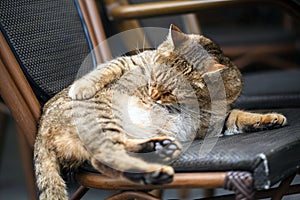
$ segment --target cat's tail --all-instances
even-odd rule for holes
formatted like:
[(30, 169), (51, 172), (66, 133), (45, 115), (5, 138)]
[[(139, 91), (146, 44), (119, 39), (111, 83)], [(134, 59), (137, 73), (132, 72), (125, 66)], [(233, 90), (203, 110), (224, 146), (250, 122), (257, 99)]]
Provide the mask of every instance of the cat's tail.
[(60, 175), (60, 167), (54, 151), (50, 146), (46, 144), (45, 140), (42, 140), (42, 136), (38, 135), (36, 139), (34, 151), (35, 171), (37, 184), (39, 191), (39, 200), (58, 200), (56, 199), (64, 200), (68, 200), (68, 195), (66, 190), (66, 186), (64, 181)]

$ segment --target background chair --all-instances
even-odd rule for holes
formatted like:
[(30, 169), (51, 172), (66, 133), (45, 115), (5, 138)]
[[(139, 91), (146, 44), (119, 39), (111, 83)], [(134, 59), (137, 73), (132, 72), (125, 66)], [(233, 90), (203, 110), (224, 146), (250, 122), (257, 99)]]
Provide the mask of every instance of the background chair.
[[(182, 1), (158, 1), (152, 0), (142, 3), (138, 1), (130, 0), (114, 1), (116, 0), (106, 0), (106, 4), (108, 16), (116, 25), (117, 29), (123, 31), (132, 28), (137, 28), (140, 24), (147, 26), (159, 23), (156, 21), (172, 21), (176, 21), (186, 32), (198, 34), (202, 33), (216, 41), (222, 48), (226, 55), (230, 56), (238, 66), (242, 69), (249, 67), (252, 68), (254, 64), (262, 65), (275, 68), (282, 68), (289, 69), (298, 67), (293, 61), (295, 58), (285, 56), (293, 54), (297, 48), (296, 34), (298, 30), (293, 30), (298, 26), (293, 25), (294, 21), (290, 15), (294, 13), (292, 7), (298, 1), (259, 1), (261, 2), (247, 1), (239, 2), (234, 0), (228, 1), (208, 1), (204, 2)], [(175, 14), (189, 18), (189, 23), (186, 23), (187, 20), (171, 17)], [(134, 39), (139, 38), (144, 39), (140, 36), (135, 34)], [(158, 22), (162, 25), (166, 24), (166, 29), (169, 23)], [(169, 18), (164, 20), (158, 20), (159, 17)], [(290, 12), (284, 12), (286, 8)], [(191, 12), (194, 14), (184, 15)], [(152, 20), (149, 18), (157, 18)]]
[[(0, 94), (13, 115), (16, 122), (24, 134), (31, 150), (34, 140), (41, 105), (49, 98), (72, 82), (75, 78), (82, 62), (92, 47), (98, 44), (102, 38), (94, 40), (89, 37), (85, 38), (83, 26), (88, 31), (88, 35), (98, 37), (97, 31), (104, 32), (99, 20), (97, 12), (93, 13), (90, 9), (95, 7), (95, 1), (79, 1), (81, 7), (80, 12), (85, 20), (81, 22), (72, 1), (56, 1), (48, 2), (44, 1), (26, 2), (21, 6), (19, 1), (1, 1), (0, 5), (1, 11), (1, 38)], [(262, 188), (266, 183), (270, 185), (281, 180), (285, 180), (279, 188), (278, 198), (286, 193), (293, 193), (299, 191), (299, 186), (287, 188), (297, 170), (299, 150), (298, 140), (299, 132), (298, 120), (292, 120), (290, 127), (269, 133), (282, 137), (285, 133), (294, 132), (295, 136), (279, 144), (278, 148), (279, 154), (273, 154), (266, 149), (265, 157), (256, 157), (246, 152), (241, 153), (238, 157), (242, 158), (249, 157), (247, 161), (241, 163), (239, 159), (233, 161), (240, 163), (234, 167), (231, 162), (221, 166), (214, 163), (220, 159), (212, 159), (216, 155), (224, 153), (222, 149), (223, 143), (235, 144), (239, 136), (221, 139), (214, 152), (201, 160), (194, 155), (196, 147), (200, 145), (202, 141), (197, 141), (191, 148), (190, 153), (184, 154), (174, 165), (177, 170), (173, 183), (163, 186), (143, 186), (109, 178), (95, 172), (88, 167), (83, 166), (81, 170), (75, 174), (76, 180), (82, 185), (72, 198), (78, 200), (89, 188), (93, 188), (126, 191), (114, 195), (111, 199), (127, 199), (131, 198), (158, 199), (152, 195), (144, 191), (151, 189), (182, 188), (209, 188), (222, 187), (235, 190), (238, 198), (254, 198), (253, 186), (258, 189)], [(295, 155), (285, 166), (276, 166), (277, 160), (289, 154)], [(287, 109), (283, 111), (292, 119), (299, 119), (299, 111), (295, 109)], [(246, 142), (260, 140), (262, 132), (252, 136), (248, 135), (243, 136)], [(207, 161), (209, 167), (214, 166), (213, 172), (203, 168), (202, 161)], [(270, 145), (278, 142), (275, 137), (271, 138), (264, 138)], [(241, 190), (237, 187), (238, 183), (244, 185), (246, 190)], [(104, 52), (101, 51), (97, 61), (100, 62)], [(188, 12), (183, 8), (173, 13)], [(265, 197), (266, 193), (258, 193), (258, 197)], [(261, 172), (263, 179), (258, 182), (256, 178), (261, 176)], [(15, 12), (15, 9), (25, 9), (20, 12)], [(255, 175), (256, 166), (260, 166)], [(268, 167), (263, 163), (269, 162)], [(282, 148), (290, 144), (289, 148)], [(286, 171), (282, 175), (278, 172)], [(44, 12), (51, 9), (51, 12)], [(270, 173), (265, 172), (271, 169)], [(81, 8), (86, 8), (86, 12)], [(94, 63), (90, 60), (89, 64)]]
[[(238, 66), (244, 71), (258, 70), (279, 69), (294, 69), (300, 67), (295, 63), (296, 57), (295, 53), (297, 50), (297, 41), (299, 37), (297, 39), (297, 26), (294, 18), (289, 15), (289, 13), (279, 7), (269, 4), (259, 3), (253, 4), (249, 3), (249, 4), (224, 8), (207, 9), (197, 13), (197, 15), (201, 21), (202, 33), (209, 36), (221, 46), (225, 54), (231, 57)], [(220, 18), (222, 22), (220, 23)]]

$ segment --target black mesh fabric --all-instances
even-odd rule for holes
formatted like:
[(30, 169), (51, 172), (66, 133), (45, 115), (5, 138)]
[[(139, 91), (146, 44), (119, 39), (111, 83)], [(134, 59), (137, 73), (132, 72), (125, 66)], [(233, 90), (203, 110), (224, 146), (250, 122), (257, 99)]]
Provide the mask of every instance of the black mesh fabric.
[[(172, 165), (179, 171), (226, 171), (231, 170), (244, 171), (248, 171), (252, 173), (255, 181), (254, 184), (257, 189), (267, 189), (282, 178), (287, 176), (296, 171), (300, 166), (300, 109), (283, 109), (279, 110), (273, 110), (285, 115), (287, 117), (289, 125), (285, 127), (277, 129), (237, 135), (220, 137), (217, 141), (214, 138), (203, 140), (194, 141), (191, 145)], [(212, 147), (210, 151), (206, 152), (202, 149)], [(200, 148), (205, 144), (205, 148)]]
[(0, 0), (0, 7), (1, 30), (8, 42), (20, 63), (22, 68), (39, 99), (44, 102), (70, 84), (76, 78), (77, 72), (86, 56), (89, 54), (89, 50), (80, 19), (73, 1), (69, 0)]

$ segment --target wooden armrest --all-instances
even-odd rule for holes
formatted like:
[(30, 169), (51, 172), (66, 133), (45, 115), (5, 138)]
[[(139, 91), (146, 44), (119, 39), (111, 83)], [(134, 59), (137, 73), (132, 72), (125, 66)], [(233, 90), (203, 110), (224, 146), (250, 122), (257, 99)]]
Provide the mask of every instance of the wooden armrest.
[(299, 7), (300, 7), (299, 3), (292, 0), (200, 0), (186, 0), (184, 1), (166, 1), (146, 3), (135, 4), (129, 5), (121, 5), (116, 2), (112, 3), (107, 7), (107, 11), (110, 19), (116, 20), (125, 19), (143, 18), (150, 17), (154, 17), (166, 15), (181, 14), (190, 13), (206, 8), (218, 7), (227, 6), (235, 4), (257, 3), (264, 4), (273, 4), (278, 5), (287, 9), (292, 13), (300, 17)]

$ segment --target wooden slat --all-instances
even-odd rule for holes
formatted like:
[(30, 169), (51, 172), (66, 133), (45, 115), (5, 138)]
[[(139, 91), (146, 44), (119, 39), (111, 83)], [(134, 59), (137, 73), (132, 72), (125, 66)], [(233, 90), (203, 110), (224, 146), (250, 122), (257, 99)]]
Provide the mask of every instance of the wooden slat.
[(114, 195), (106, 199), (107, 200), (122, 200), (133, 199), (150, 200), (160, 200), (160, 198), (158, 198), (152, 195), (145, 192), (133, 191), (125, 191)]
[(115, 20), (120, 19), (130, 19), (137, 18), (154, 17), (173, 14), (181, 14), (193, 12), (197, 11), (201, 8), (214, 5), (217, 3), (221, 4), (232, 2), (232, 0), (223, 0), (209, 1), (203, 0), (205, 1), (166, 1), (146, 3), (128, 5), (116, 6), (108, 11), (110, 18)]
[(75, 194), (74, 192), (70, 198), (70, 200), (76, 200), (81, 199), (88, 191), (90, 189), (83, 186), (81, 186), (76, 190)]
[(1, 48), (0, 52), (0, 56), (5, 68), (15, 85), (17, 89), (27, 105), (35, 120), (35, 122), (37, 122), (39, 118), (41, 113), (41, 109), (40, 104), (37, 99), (31, 88), (19, 64), (6, 41), (2, 33), (0, 33), (0, 44)]
[(0, 62), (0, 93), (2, 97), (13, 116), (17, 124), (22, 130), (29, 145), (33, 147), (35, 136), (37, 129), (37, 122), (39, 118), (40, 114), (40, 105), (33, 92), (18, 63), (5, 40), (4, 36), (0, 32), (0, 47), (1, 45), (0, 54), (1, 59)]
[(20, 152), (23, 165), (23, 170), (25, 178), (27, 188), (28, 192), (28, 196), (30, 200), (38, 200), (38, 196), (37, 194), (35, 177), (33, 159), (33, 148), (30, 147), (26, 141), (25, 135), (24, 134), (21, 128), (18, 127), (17, 129), (19, 145)]
[(281, 200), (282, 198), (287, 192), (290, 186), (290, 185), (295, 177), (297, 175), (295, 174), (293, 175), (288, 177), (281, 182), (276, 193), (272, 196), (272, 200)]
[(226, 172), (203, 172), (199, 173), (177, 173), (174, 175), (174, 179), (172, 183), (163, 185), (164, 186), (156, 185), (144, 185), (132, 183), (124, 180), (111, 178), (100, 174), (92, 173), (76, 173), (76, 179), (81, 185), (92, 188), (108, 190), (131, 190), (133, 189), (138, 190), (159, 189), (164, 188), (162, 189), (183, 188), (222, 188), (226, 176)]
[(200, 0), (186, 0), (184, 1), (165, 1), (146, 3), (142, 3), (130, 5), (119, 6), (117, 5), (111, 9), (110, 9), (108, 13), (111, 19), (118, 20), (139, 18), (156, 17), (166, 15), (170, 15), (190, 13), (198, 11), (201, 9), (204, 9), (216, 7), (222, 7), (236, 4), (239, 5), (247, 3), (255, 4), (259, 3), (260, 4), (271, 4), (279, 6), (286, 9), (291, 13), (299, 17), (300, 17), (299, 9), (300, 5), (294, 1), (290, 0)]
[(35, 134), (37, 130), (36, 121), (35, 117), (32, 115), (31, 111), (27, 105), (27, 104), (22, 95), (18, 89), (16, 85), (10, 76), (3, 63), (1, 59), (0, 61), (0, 92), (1, 96), (12, 114), (17, 124), (22, 130), (30, 146), (33, 147), (34, 142), (35, 138)]
[(111, 59), (111, 53), (108, 45), (106, 41), (106, 37), (103, 26), (95, 0), (78, 0), (79, 5), (87, 27), (92, 44), (96, 58), (97, 64), (98, 64), (102, 63)]

